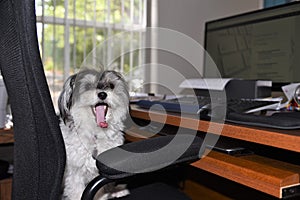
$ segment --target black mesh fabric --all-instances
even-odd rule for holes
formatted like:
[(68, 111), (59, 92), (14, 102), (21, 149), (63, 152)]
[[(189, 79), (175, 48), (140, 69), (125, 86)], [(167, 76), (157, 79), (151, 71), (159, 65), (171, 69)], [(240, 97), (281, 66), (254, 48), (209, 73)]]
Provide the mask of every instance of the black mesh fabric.
[(59, 199), (65, 162), (65, 154), (64, 145), (60, 130), (58, 121), (52, 104), (41, 61), (38, 46), (36, 28), (35, 3), (34, 0), (0, 0), (0, 65), (5, 84), (7, 88), (13, 116), (15, 145), (14, 143), (14, 164), (13, 187), (13, 199), (44, 199)]
[[(204, 139), (190, 135), (183, 135), (171, 136), (165, 136), (143, 140), (137, 142), (129, 143), (113, 149), (111, 149), (97, 156), (97, 166), (102, 176), (111, 179), (116, 179), (123, 178), (131, 176), (136, 173), (140, 173), (149, 172), (172, 165), (194, 161), (200, 158), (203, 152), (201, 147)], [(177, 152), (181, 152), (177, 159), (173, 159), (173, 155)], [(120, 153), (120, 149), (130, 153), (126, 154)], [(171, 144), (171, 142), (174, 142), (173, 145), (168, 148), (162, 149)], [(159, 152), (153, 156), (149, 155), (152, 152)]]

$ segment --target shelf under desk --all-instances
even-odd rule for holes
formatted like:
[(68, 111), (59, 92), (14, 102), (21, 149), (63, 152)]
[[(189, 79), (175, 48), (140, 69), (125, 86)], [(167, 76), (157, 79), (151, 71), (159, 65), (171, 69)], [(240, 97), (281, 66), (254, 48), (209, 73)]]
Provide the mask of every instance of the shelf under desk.
[(211, 151), (207, 156), (196, 162), (192, 163), (192, 166), (199, 168), (222, 177), (229, 179), (233, 181), (263, 192), (276, 197), (281, 198), (290, 194), (286, 193), (294, 186), (300, 185), (299, 175), (300, 173), (300, 167), (298, 166), (256, 155), (252, 155), (237, 157), (231, 156), (217, 152)]
[[(279, 198), (287, 197), (295, 191), (300, 189), (300, 165), (292, 164), (257, 155), (251, 155), (236, 157), (213, 151), (206, 156), (191, 165), (198, 168), (257, 190)], [(192, 129), (202, 132), (209, 132), (215, 134), (221, 131), (221, 135), (232, 138), (279, 148), (296, 152), (300, 152), (300, 130), (280, 130), (265, 128), (260, 128), (248, 126), (242, 126), (234, 124), (229, 124), (225, 123), (224, 125), (207, 121), (200, 120), (193, 116), (181, 116), (177, 114), (168, 114), (157, 111), (150, 111), (133, 106), (132, 105), (131, 114), (132, 117), (144, 120), (148, 120), (160, 123)], [(136, 135), (138, 137), (140, 130), (135, 127), (129, 130), (131, 137)]]

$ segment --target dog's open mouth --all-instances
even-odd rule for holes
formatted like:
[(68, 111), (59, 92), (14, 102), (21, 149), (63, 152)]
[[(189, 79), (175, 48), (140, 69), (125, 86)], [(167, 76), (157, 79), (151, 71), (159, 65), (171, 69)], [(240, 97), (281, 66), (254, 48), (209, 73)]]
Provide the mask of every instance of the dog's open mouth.
[(106, 116), (108, 109), (109, 106), (105, 103), (99, 103), (95, 105), (95, 112), (97, 125), (102, 128), (106, 128), (108, 127), (108, 123), (106, 121)]

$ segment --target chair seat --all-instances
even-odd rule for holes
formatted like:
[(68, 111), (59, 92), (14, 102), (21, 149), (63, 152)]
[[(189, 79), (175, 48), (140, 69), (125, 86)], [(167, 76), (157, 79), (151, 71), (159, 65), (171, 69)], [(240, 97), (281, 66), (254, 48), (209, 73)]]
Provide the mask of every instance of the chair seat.
[(119, 200), (169, 200), (192, 200), (182, 192), (176, 188), (172, 186), (163, 183), (157, 182), (159, 183), (155, 183), (143, 186), (130, 190), (130, 195), (120, 198), (117, 199)]

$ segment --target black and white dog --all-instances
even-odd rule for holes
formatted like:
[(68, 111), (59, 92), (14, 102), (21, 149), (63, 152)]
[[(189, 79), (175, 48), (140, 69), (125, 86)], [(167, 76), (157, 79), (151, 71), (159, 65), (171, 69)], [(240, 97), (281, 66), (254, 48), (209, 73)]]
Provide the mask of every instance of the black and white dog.
[[(58, 104), (60, 112), (61, 122), (61, 128), (66, 148), (67, 158), (64, 180), (64, 190), (63, 199), (75, 200), (80, 199), (86, 185), (90, 181), (99, 174), (95, 165), (95, 161), (92, 157), (93, 154), (98, 154), (109, 149), (123, 144), (124, 140), (122, 131), (124, 128), (124, 121), (128, 115), (129, 101), (129, 95), (127, 85), (120, 73), (113, 71), (99, 71), (91, 69), (87, 69), (69, 77), (65, 83), (63, 90), (59, 98)], [(127, 195), (128, 190), (122, 190), (121, 192), (109, 193), (100, 190), (100, 199), (107, 199), (112, 196), (122, 196)]]

